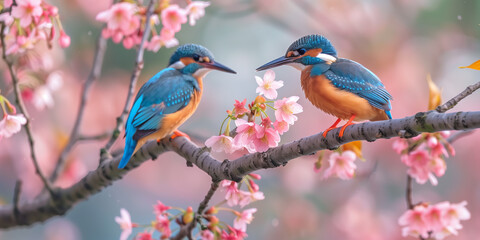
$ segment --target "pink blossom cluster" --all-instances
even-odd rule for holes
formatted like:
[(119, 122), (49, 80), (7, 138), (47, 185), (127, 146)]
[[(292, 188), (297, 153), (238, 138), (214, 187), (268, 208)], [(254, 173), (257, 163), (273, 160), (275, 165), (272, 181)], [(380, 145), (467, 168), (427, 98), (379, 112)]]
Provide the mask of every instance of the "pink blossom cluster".
[(425, 239), (429, 238), (442, 239), (450, 235), (458, 235), (458, 230), (462, 228), (460, 221), (470, 219), (470, 212), (466, 209), (467, 202), (465, 201), (455, 204), (444, 201), (446, 202), (441, 202), (434, 205), (426, 204), (421, 204), (416, 206), (412, 209), (408, 210), (400, 217), (398, 222), (402, 227), (402, 235), (405, 236), (421, 237)]
[(16, 109), (4, 96), (0, 95), (0, 106), (2, 110), (3, 116), (2, 120), (0, 120), (0, 139), (4, 137), (8, 138), (12, 136), (13, 134), (17, 133), (21, 130), (21, 126), (25, 124), (26, 124), (26, 118), (22, 115), (24, 114), (16, 114)]
[(435, 133), (424, 133), (410, 140), (402, 139), (396, 140), (393, 145), (394, 150), (401, 155), (401, 161), (409, 167), (408, 174), (415, 179), (417, 183), (422, 184), (426, 183), (429, 179), (433, 186), (438, 184), (437, 177), (443, 176), (446, 170), (445, 157), (449, 157), (449, 153), (453, 156), (455, 153), (454, 148), (447, 142), (446, 138), (451, 134), (448, 130), (443, 132)]
[[(332, 177), (337, 177), (343, 180), (348, 180), (354, 177), (356, 168), (355, 160), (358, 158), (364, 160), (361, 151), (361, 142), (357, 141), (344, 144), (339, 148), (331, 153), (326, 158), (325, 155), (326, 151), (320, 151), (318, 158), (314, 164), (314, 172), (321, 172), (323, 164), (328, 164), (328, 166), (323, 172), (323, 180)], [(326, 163), (322, 162), (326, 161)]]
[(3, 1), (2, 9), (11, 7), (11, 12), (6, 12), (0, 15), (0, 22), (4, 23), (7, 26), (5, 40), (7, 55), (12, 54), (21, 53), (34, 48), (35, 44), (41, 41), (46, 41), (50, 47), (55, 35), (55, 27), (57, 26), (59, 30), (58, 42), (61, 47), (65, 48), (69, 46), (71, 41), (70, 37), (65, 32), (59, 19), (58, 8), (48, 4), (42, 0), (16, 0), (16, 6), (12, 6), (13, 2), (12, 0)]
[[(195, 25), (196, 21), (205, 14), (205, 9), (211, 3), (200, 1), (191, 1), (185, 9), (182, 8), (176, 4), (168, 4), (168, 1), (161, 1), (155, 11), (150, 20), (152, 35), (151, 39), (146, 44), (146, 48), (151, 51), (157, 52), (161, 47), (165, 47), (169, 48), (178, 45), (178, 41), (174, 35), (181, 30), (181, 26), (186, 23), (189, 17), (190, 25)], [(145, 30), (143, 24), (146, 20), (146, 10), (145, 6), (141, 5), (141, 1), (123, 1), (113, 5), (108, 9), (97, 14), (96, 20), (106, 23), (106, 27), (101, 31), (104, 38), (112, 38), (113, 42), (118, 43), (122, 42), (123, 46), (127, 49), (129, 49), (140, 44)], [(162, 24), (161, 30), (157, 33), (156, 26)]]
[[(255, 76), (258, 84), (257, 93), (261, 93), (245, 108), (246, 100), (241, 101), (235, 100), (234, 109), (227, 111), (228, 115), (228, 122), (224, 132), (217, 136), (210, 137), (205, 143), (206, 146), (212, 148), (213, 151), (219, 152), (232, 153), (238, 150), (245, 149), (251, 153), (267, 151), (269, 148), (278, 146), (281, 135), (289, 130), (289, 126), (293, 124), (298, 119), (296, 115), (304, 110), (301, 105), (297, 103), (299, 97), (293, 96), (276, 100), (277, 95), (277, 89), (284, 85), (282, 81), (275, 81), (275, 74), (272, 70), (268, 70), (262, 78)], [(235, 137), (230, 137), (230, 124), (232, 120), (236, 123), (236, 133)], [(266, 111), (268, 108), (274, 109), (275, 120), (273, 123)], [(259, 124), (255, 121), (259, 118)], [(267, 102), (266, 98), (271, 99)], [(223, 125), (220, 131), (222, 133)]]
[[(235, 182), (225, 180), (221, 182), (221, 187), (227, 191), (225, 201), (211, 207), (201, 215), (196, 217), (191, 206), (185, 210), (177, 207), (168, 206), (159, 201), (153, 206), (155, 218), (144, 231), (136, 235), (133, 239), (140, 240), (152, 240), (155, 233), (160, 233), (160, 239), (168, 239), (174, 234), (175, 230), (172, 231), (172, 221), (179, 225), (185, 225), (197, 221), (201, 221), (203, 226), (207, 226), (207, 228), (199, 231), (195, 239), (210, 240), (218, 239), (219, 240), (241, 240), (247, 236), (246, 231), (247, 225), (251, 223), (253, 219), (253, 214), (258, 210), (255, 208), (250, 208), (239, 211), (229, 208), (221, 207), (222, 204), (226, 203), (230, 206), (240, 205), (242, 208), (251, 202), (264, 199), (263, 193), (259, 191), (259, 186), (253, 181), (261, 179), (260, 175), (254, 174), (249, 174), (241, 181), (248, 187), (248, 192), (239, 189), (239, 185)], [(119, 240), (126, 240), (132, 233), (133, 228), (144, 226), (132, 222), (129, 212), (123, 208), (120, 210), (121, 216), (114, 219), (119, 225), (122, 230)], [(232, 226), (220, 222), (216, 215), (220, 210), (230, 212), (234, 214), (235, 218)], [(170, 211), (178, 211), (181, 213), (173, 213)]]

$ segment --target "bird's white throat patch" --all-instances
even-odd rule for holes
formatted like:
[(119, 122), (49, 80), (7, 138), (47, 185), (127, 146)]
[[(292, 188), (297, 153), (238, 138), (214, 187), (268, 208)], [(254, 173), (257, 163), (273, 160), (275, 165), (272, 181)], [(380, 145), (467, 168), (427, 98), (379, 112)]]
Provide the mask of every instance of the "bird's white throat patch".
[(305, 69), (306, 66), (300, 63), (294, 62), (286, 64), (297, 69), (298, 70), (303, 71), (301, 70)]
[(192, 74), (193, 77), (198, 78), (202, 78), (206, 76), (212, 69), (208, 68), (201, 68), (199, 69)]
[(331, 55), (323, 53), (319, 53), (316, 57), (323, 60), (329, 64), (330, 64), (336, 61), (337, 59), (337, 58)]

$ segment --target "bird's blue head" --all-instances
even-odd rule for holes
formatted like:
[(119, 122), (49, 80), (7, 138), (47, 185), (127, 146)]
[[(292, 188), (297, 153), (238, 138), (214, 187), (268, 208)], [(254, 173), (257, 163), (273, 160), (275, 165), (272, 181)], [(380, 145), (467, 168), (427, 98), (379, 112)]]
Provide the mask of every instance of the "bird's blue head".
[(337, 57), (337, 53), (335, 49), (328, 39), (320, 35), (309, 35), (301, 38), (292, 43), (287, 50), (285, 56), (283, 56), (267, 63), (257, 68), (257, 71), (265, 70), (271, 68), (283, 65), (290, 65), (298, 69), (302, 69), (306, 66), (321, 63), (325, 63), (330, 64), (336, 61)]
[(204, 77), (209, 71), (214, 70), (218, 70), (231, 73), (237, 73), (229, 68), (215, 61), (213, 55), (209, 50), (202, 46), (194, 44), (186, 44), (178, 47), (171, 57), (169, 62), (169, 66), (178, 70), (184, 74), (189, 74), (195, 77)]

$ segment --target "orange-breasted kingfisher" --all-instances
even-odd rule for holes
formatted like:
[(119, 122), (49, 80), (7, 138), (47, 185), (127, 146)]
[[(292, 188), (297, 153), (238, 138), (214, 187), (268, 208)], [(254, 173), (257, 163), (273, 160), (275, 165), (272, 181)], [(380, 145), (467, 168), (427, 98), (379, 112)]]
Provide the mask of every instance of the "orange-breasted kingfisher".
[(235, 71), (215, 61), (211, 52), (204, 47), (194, 44), (187, 44), (178, 47), (169, 60), (169, 66), (158, 73), (143, 85), (138, 92), (128, 117), (125, 127), (125, 147), (123, 157), (119, 164), (118, 168), (124, 168), (133, 154), (143, 145), (150, 140), (161, 139), (173, 133), (172, 138), (185, 135), (176, 129), (189, 118), (195, 111), (198, 106), (201, 99), (203, 87), (203, 78), (210, 70), (218, 70), (230, 73), (236, 73)]
[(259, 71), (283, 65), (289, 65), (301, 71), (301, 85), (306, 97), (311, 103), (325, 112), (338, 118), (334, 124), (324, 131), (323, 136), (325, 137), (330, 130), (335, 128), (342, 119), (349, 121), (340, 129), (339, 137), (343, 137), (344, 132), (347, 126), (352, 125), (352, 121), (372, 120), (370, 121), (387, 120), (392, 118), (390, 111), (392, 97), (380, 80), (375, 74), (357, 62), (347, 59), (337, 57), (337, 53), (335, 49), (328, 39), (320, 35), (309, 35), (301, 38), (290, 45), (285, 55), (265, 64), (256, 70)]

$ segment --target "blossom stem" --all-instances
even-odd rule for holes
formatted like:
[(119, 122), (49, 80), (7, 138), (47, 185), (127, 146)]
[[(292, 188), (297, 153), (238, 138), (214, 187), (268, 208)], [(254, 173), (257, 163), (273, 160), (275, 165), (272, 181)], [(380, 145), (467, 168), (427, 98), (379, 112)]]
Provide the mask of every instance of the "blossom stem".
[(266, 106), (271, 108), (272, 109), (276, 111), (277, 109), (270, 105), (269, 104), (265, 104)]
[(54, 197), (54, 193), (53, 189), (48, 180), (43, 173), (39, 166), (35, 152), (34, 141), (32, 129), (29, 115), (22, 100), (19, 85), (19, 81), (15, 72), (13, 68), (13, 62), (7, 58), (6, 54), (5, 33), (5, 23), (2, 23), (1, 28), (0, 37), (2, 48), (2, 57), (8, 68), (13, 84), (15, 100), (19, 108), (21, 114), (23, 114), (26, 120), (25, 128), (27, 135), (30, 148), (31, 157), (37, 174), (41, 179), (45, 187), (49, 192), (52, 197)]
[(222, 133), (223, 126), (226, 121), (226, 120), (230, 118), (230, 115), (226, 117), (222, 122), (221, 127), (219, 133), (220, 136)]

